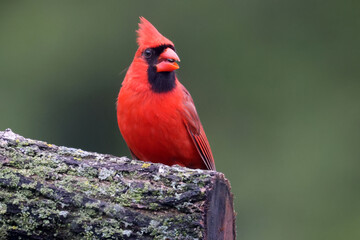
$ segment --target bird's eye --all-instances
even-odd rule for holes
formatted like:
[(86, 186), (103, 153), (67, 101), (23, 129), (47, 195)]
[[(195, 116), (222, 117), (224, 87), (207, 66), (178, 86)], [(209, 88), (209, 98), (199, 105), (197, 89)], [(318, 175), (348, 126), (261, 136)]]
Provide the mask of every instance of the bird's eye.
[(152, 49), (146, 49), (143, 53), (144, 57), (146, 58), (150, 58), (151, 57), (153, 53)]

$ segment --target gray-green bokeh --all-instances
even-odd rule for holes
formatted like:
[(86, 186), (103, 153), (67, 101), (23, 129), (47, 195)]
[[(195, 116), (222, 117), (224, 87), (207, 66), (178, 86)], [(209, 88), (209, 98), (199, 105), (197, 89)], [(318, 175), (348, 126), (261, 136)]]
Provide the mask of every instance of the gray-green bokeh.
[(135, 33), (139, 16), (144, 16), (156, 26), (158, 30), (174, 42), (181, 60), (178, 77), (192, 94), (214, 153), (218, 171), (224, 172), (231, 182), (237, 214), (238, 239), (255, 240), (360, 239), (360, 145), (360, 1), (297, 1), (275, 0), (209, 1), (2, 1), (0, 3), (0, 130), (10, 127), (21, 135), (53, 143), (121, 156), (129, 154), (117, 128), (115, 102), (122, 80), (136, 50)]

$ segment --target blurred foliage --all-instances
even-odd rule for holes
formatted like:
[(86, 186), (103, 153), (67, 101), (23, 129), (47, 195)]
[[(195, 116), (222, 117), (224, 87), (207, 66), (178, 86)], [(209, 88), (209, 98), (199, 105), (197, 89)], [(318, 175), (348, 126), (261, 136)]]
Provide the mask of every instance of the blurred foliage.
[(2, 1), (0, 6), (0, 129), (11, 128), (19, 134), (57, 144), (117, 155), (129, 155), (117, 127), (115, 101), (123, 78), (136, 50), (135, 33), (139, 16), (144, 16), (175, 43), (181, 62), (178, 77), (192, 94), (213, 150), (218, 171), (224, 172), (231, 182), (235, 199), (238, 239), (256, 240), (303, 239), (360, 239), (359, 181), (360, 155), (360, 13), (360, 1), (288, 1), (284, 0), (198, 1)]

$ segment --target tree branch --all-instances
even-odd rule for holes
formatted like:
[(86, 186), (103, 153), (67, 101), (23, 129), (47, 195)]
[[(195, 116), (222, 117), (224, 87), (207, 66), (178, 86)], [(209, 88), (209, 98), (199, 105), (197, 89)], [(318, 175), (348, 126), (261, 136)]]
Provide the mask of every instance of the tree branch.
[(194, 239), (235, 239), (235, 217), (229, 183), (221, 172), (196, 170), (176, 166), (170, 167), (161, 164), (147, 163), (109, 155), (83, 151), (78, 149), (57, 146), (40, 141), (24, 138), (8, 129), (0, 134), (0, 239)]

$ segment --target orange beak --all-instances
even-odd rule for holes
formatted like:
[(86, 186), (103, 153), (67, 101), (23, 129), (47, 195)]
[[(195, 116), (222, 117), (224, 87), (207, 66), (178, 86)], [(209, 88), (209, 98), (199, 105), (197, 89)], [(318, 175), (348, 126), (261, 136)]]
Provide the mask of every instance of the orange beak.
[(156, 65), (157, 71), (158, 72), (170, 72), (179, 69), (179, 65), (175, 62), (177, 61), (180, 62), (180, 60), (178, 56), (174, 50), (170, 48), (166, 48), (160, 55), (158, 59), (158, 64)]

